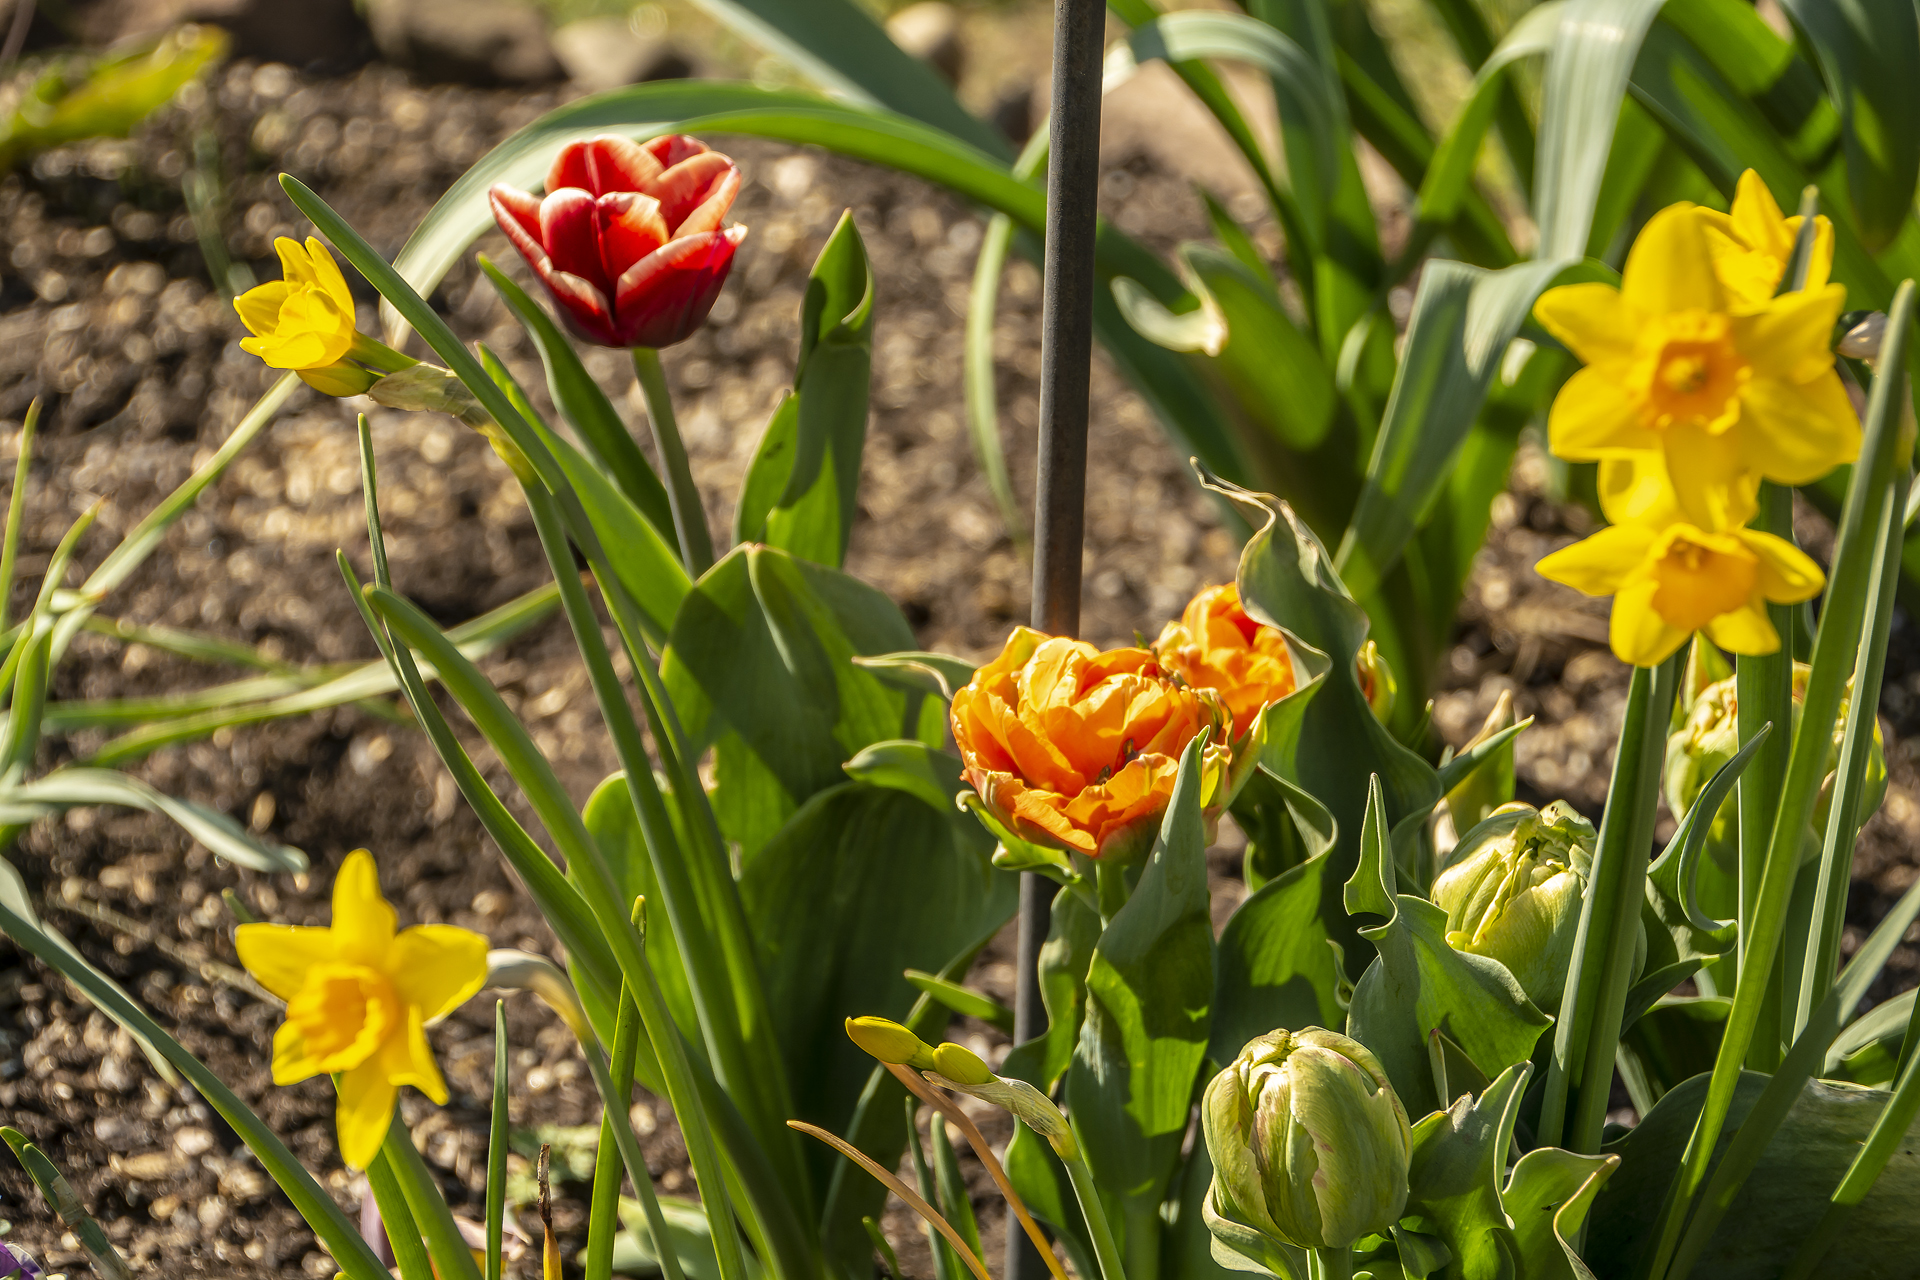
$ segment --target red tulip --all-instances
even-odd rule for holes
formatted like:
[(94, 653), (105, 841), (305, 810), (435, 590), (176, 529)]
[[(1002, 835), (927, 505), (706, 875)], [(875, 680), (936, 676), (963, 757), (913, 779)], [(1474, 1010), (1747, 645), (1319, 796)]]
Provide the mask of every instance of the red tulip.
[(612, 347), (665, 347), (689, 337), (705, 320), (722, 287), (746, 227), (720, 225), (741, 186), (742, 174), (730, 158), (685, 135), (662, 136), (644, 144), (605, 135), (564, 147), (550, 167), (544, 198), (501, 184), (490, 189), (490, 203), (501, 228), (545, 284), (576, 332), (589, 341)]

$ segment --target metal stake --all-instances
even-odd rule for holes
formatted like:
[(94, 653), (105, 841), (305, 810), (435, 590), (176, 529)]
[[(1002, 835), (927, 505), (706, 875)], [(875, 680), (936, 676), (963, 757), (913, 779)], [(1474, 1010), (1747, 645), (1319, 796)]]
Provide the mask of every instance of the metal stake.
[[(1055, 10), (1045, 248), (1032, 625), (1049, 634), (1076, 635), (1080, 616), (1093, 298), (1102, 60), (1105, 17), (1105, 0), (1055, 0)], [(1030, 872), (1021, 876), (1014, 1039), (1017, 1044), (1045, 1033), (1046, 1020), (1039, 989), (1038, 956), (1048, 934), (1054, 882)], [(1022, 1232), (1008, 1232), (1006, 1280), (1035, 1280), (1044, 1274), (1042, 1261)]]

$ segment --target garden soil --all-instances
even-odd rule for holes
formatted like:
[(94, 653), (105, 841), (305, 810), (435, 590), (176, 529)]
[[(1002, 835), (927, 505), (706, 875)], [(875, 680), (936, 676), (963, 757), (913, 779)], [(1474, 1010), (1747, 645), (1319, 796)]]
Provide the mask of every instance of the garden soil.
[[(201, 98), (150, 122), (136, 138), (53, 151), (0, 183), (0, 458), (10, 472), (28, 402), (42, 398), (13, 616), (25, 610), (61, 534), (92, 505), (101, 513), (77, 555), (83, 570), (210, 455), (269, 382), (208, 271), (200, 235), (213, 226), (241, 268), (273, 278), (273, 237), (308, 233), (272, 180), (283, 169), (311, 184), (385, 253), (395, 251), (438, 193), (497, 140), (558, 101), (551, 95), (416, 86), (387, 68), (311, 82), (275, 64), (225, 67)], [(118, 979), (266, 1118), (342, 1203), (357, 1212), (359, 1189), (338, 1163), (326, 1083), (272, 1087), (267, 1054), (279, 1011), (236, 970), (224, 889), (265, 919), (321, 924), (333, 873), (348, 850), (371, 847), (403, 922), (443, 921), (483, 931), (496, 945), (554, 953), (553, 941), (419, 735), (386, 707), (352, 707), (160, 751), (133, 769), (158, 788), (211, 805), (311, 855), (311, 875), (269, 877), (220, 864), (164, 820), (118, 810), (77, 810), (27, 829), (10, 855), (43, 915)], [(795, 325), (808, 267), (843, 209), (852, 209), (878, 278), (872, 419), (850, 569), (897, 599), (925, 646), (983, 659), (1027, 613), (1028, 567), (995, 508), (967, 439), (959, 380), (962, 320), (982, 224), (974, 210), (915, 181), (812, 152), (730, 139), (748, 178), (734, 215), (752, 231), (710, 326), (665, 357), (699, 481), (722, 534), (741, 475), (796, 357)], [(334, 1265), (229, 1129), (186, 1089), (167, 1086), (128, 1041), (53, 974), (0, 940), (0, 1117), (46, 1149), (139, 1272), (235, 1277), (332, 1276)], [(288, 663), (368, 661), (376, 656), (335, 568), (335, 548), (370, 574), (350, 405), (304, 390), (104, 607), (104, 617), (215, 633)], [(1534, 576), (1534, 560), (1589, 527), (1584, 512), (1549, 501), (1545, 462), (1529, 449), (1501, 498), (1441, 676), (1434, 723), (1449, 742), (1465, 741), (1504, 691), (1536, 725), (1517, 744), (1523, 796), (1566, 797), (1597, 817), (1626, 680), (1605, 646), (1606, 608)], [(1196, 589), (1231, 577), (1236, 547), (1147, 409), (1106, 363), (1096, 360), (1087, 525), (1086, 635), (1105, 644), (1156, 631)], [(513, 480), (481, 440), (448, 418), (371, 411), (397, 588), (449, 626), (540, 585), (546, 568)], [(584, 1239), (584, 1167), (599, 1106), (570, 1034), (527, 994), (508, 997), (517, 1173), (549, 1141), (562, 1177), (556, 1222), (570, 1253)], [(564, 625), (552, 618), (483, 664), (579, 799), (614, 767)], [(1920, 789), (1909, 746), (1920, 732), (1920, 636), (1899, 617), (1884, 708), (1894, 786), (1864, 840), (1847, 945), (1915, 878)], [(492, 1052), (490, 1001), (476, 1000), (432, 1033), (454, 1100), (436, 1109), (409, 1092), (402, 1113), (459, 1211), (478, 1216)], [(1017, 262), (1007, 272), (995, 334), (1003, 439), (1020, 500), (1030, 502), (1038, 361), (1038, 272)], [(54, 675), (56, 701), (170, 694), (245, 675), (89, 632)], [(1101, 186), (1104, 212), (1157, 249), (1206, 233), (1188, 183), (1150, 149), (1112, 144)], [(543, 384), (533, 352), (469, 259), (432, 299), (464, 337), (487, 342), (532, 388)], [(0, 1220), (55, 1272), (87, 1266), (12, 1160), (0, 1159)], [(692, 1193), (679, 1136), (663, 1105), (641, 1097), (633, 1111), (662, 1194)], [(630, 373), (617, 353), (590, 351), (587, 364), (644, 437)], [(886, 1221), (911, 1276), (931, 1273), (919, 1231), (897, 1208)], [(106, 735), (90, 730), (45, 745), (42, 768), (97, 750)], [(1010, 946), (985, 955), (973, 981), (1008, 999)], [(1216, 913), (1244, 895), (1230, 847), (1216, 854)], [(1002, 1217), (978, 1168), (972, 1169), (997, 1266)], [(1915, 985), (1920, 963), (1907, 947), (1876, 995)], [(991, 1056), (998, 1036), (970, 1021), (952, 1033)], [(524, 280), (523, 266), (493, 233), (478, 247)], [(199, 227), (181, 196), (183, 180), (211, 193)], [(1817, 552), (1828, 533), (1809, 515), (1802, 536)], [(363, 328), (374, 328), (373, 293), (359, 285)], [(475, 747), (490, 780), (511, 792), (492, 756)]]

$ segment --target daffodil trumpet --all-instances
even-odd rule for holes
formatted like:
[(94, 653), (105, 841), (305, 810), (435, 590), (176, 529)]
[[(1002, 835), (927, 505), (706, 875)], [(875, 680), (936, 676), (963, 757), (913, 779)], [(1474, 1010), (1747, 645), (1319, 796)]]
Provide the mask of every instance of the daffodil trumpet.
[(314, 389), (335, 397), (366, 394), (382, 376), (407, 368), (418, 362), (357, 330), (355, 305), (343, 275), (322, 241), (312, 236), (303, 244), (285, 236), (274, 241), (283, 269), (283, 279), (256, 286), (234, 300), (235, 310), (252, 335), (241, 340), (242, 349), (262, 359), (270, 367), (292, 371)]

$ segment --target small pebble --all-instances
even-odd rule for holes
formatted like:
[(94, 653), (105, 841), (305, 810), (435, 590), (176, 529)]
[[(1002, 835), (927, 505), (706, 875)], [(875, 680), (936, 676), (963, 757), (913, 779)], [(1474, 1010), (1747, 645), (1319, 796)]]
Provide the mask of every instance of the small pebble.
[(173, 1141), (176, 1148), (181, 1154), (190, 1157), (196, 1157), (204, 1154), (214, 1146), (213, 1135), (205, 1129), (197, 1126), (190, 1126), (180, 1129), (175, 1133)]

